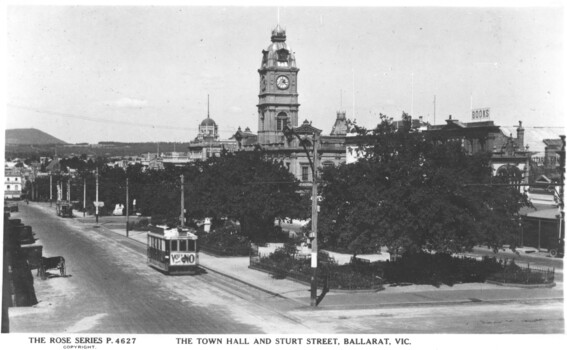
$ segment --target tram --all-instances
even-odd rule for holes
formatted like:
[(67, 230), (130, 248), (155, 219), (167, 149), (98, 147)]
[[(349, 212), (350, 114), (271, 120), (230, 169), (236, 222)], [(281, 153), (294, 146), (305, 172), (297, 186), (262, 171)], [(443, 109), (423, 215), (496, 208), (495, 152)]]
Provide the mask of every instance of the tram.
[(73, 217), (73, 212), (71, 203), (67, 201), (58, 201), (56, 204), (56, 214), (61, 217)]
[(197, 236), (189, 228), (181, 227), (171, 228), (159, 226), (150, 226), (147, 236), (147, 264), (167, 274), (177, 275), (182, 274), (196, 274), (199, 270), (197, 243)]

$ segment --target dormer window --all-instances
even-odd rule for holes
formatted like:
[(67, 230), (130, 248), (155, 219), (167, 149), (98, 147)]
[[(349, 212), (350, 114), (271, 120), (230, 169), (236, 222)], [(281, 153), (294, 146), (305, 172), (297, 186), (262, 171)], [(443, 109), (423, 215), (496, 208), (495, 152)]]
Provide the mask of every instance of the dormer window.
[(277, 51), (277, 57), (278, 55), (277, 62), (278, 66), (286, 66), (288, 65), (289, 51), (285, 49), (281, 49)]

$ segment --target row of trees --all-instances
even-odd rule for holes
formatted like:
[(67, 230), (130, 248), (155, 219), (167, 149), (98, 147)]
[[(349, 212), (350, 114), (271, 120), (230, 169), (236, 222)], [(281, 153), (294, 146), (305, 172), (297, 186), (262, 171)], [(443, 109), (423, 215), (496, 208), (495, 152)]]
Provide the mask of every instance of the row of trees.
[[(282, 163), (269, 160), (261, 151), (254, 152), (224, 153), (220, 156), (178, 167), (169, 166), (162, 170), (144, 170), (140, 164), (130, 166), (126, 169), (101, 165), (99, 169), (99, 201), (105, 202), (105, 208), (114, 208), (114, 204), (124, 204), (126, 199), (126, 181), (128, 177), (128, 193), (130, 200), (136, 199), (136, 210), (145, 216), (152, 216), (154, 220), (174, 224), (179, 222), (181, 190), (181, 175), (184, 175), (184, 192), (186, 216), (188, 220), (212, 217), (214, 222), (227, 219), (239, 222), (242, 230), (254, 241), (262, 241), (274, 231), (274, 221), (278, 218), (294, 217), (303, 218), (308, 214), (307, 202), (300, 189), (300, 184)], [(71, 200), (83, 201), (83, 186), (86, 181), (87, 207), (91, 206), (96, 196), (95, 175), (93, 171), (80, 169), (71, 181)], [(49, 178), (40, 178), (35, 183), (43, 197), (49, 196)], [(65, 174), (59, 174), (52, 177), (52, 184), (55, 188), (57, 181), (63, 181), (65, 187), (69, 177)], [(131, 201), (129, 209), (134, 209)], [(57, 196), (53, 188), (53, 197)]]
[[(360, 159), (355, 163), (321, 169), (321, 210), (319, 218), (319, 243), (322, 248), (358, 253), (374, 252), (382, 246), (409, 251), (430, 250), (448, 252), (468, 250), (478, 244), (486, 244), (496, 249), (508, 244), (515, 245), (518, 231), (520, 207), (529, 205), (528, 199), (514, 188), (494, 185), (506, 180), (492, 176), (489, 154), (467, 155), (459, 142), (434, 143), (423, 134), (412, 130), (409, 122), (397, 129), (388, 117), (381, 115), (381, 121), (373, 131), (354, 126), (360, 137)], [(262, 242), (274, 229), (274, 220), (280, 218), (305, 218), (310, 216), (309, 203), (310, 194), (300, 189), (300, 184), (282, 163), (270, 160), (262, 151), (229, 153), (182, 167), (169, 167), (163, 170), (143, 170), (140, 164), (125, 169), (104, 166), (99, 167), (100, 181), (99, 198), (109, 207), (125, 201), (126, 179), (129, 178), (129, 196), (137, 201), (137, 207), (142, 213), (174, 222), (180, 215), (180, 176), (184, 174), (185, 204), (187, 219), (201, 219), (206, 217), (231, 219), (240, 222), (242, 231), (253, 241)], [(86, 167), (73, 182), (72, 199), (82, 200), (83, 179), (87, 180), (87, 197), (89, 204), (95, 199), (94, 174)]]
[(518, 212), (521, 207), (530, 205), (528, 199), (515, 188), (493, 185), (506, 183), (507, 179), (494, 177), (490, 163), (490, 153), (467, 155), (460, 142), (432, 142), (424, 134), (411, 129), (409, 116), (404, 115), (405, 124), (397, 129), (389, 118), (381, 114), (381, 122), (374, 130), (368, 130), (354, 126), (361, 140), (358, 150), (361, 158), (358, 162), (325, 169), (322, 173), (322, 194), (324, 199), (319, 226), (322, 246), (358, 253), (375, 252), (379, 247), (388, 246), (390, 250), (456, 252), (470, 250), (474, 245), (485, 244), (497, 250), (506, 244), (515, 245), (518, 237), (520, 218)]

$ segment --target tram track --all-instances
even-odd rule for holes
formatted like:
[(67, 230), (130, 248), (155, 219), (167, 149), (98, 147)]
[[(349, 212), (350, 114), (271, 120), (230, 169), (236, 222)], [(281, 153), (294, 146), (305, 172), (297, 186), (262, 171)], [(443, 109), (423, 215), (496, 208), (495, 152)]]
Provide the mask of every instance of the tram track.
[[(287, 311), (294, 310), (298, 311), (306, 308), (306, 306), (294, 300), (281, 295), (270, 292), (256, 286), (241, 281), (230, 276), (228, 276), (204, 265), (199, 265), (205, 272), (191, 276), (203, 283), (209, 285), (233, 296), (249, 304), (254, 308), (258, 308), (270, 313), (275, 313), (282, 317), (299, 325), (303, 324), (300, 319), (289, 315)], [(107, 233), (126, 247), (144, 256), (146, 255), (146, 244), (119, 234), (103, 226), (100, 226), (94, 229), (102, 229)]]

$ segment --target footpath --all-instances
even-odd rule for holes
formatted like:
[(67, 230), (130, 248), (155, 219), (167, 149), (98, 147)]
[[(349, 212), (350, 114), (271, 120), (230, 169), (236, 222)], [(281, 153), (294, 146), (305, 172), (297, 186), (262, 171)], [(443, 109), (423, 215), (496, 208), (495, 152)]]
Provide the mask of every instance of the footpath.
[[(486, 283), (469, 283), (450, 286), (443, 285), (439, 287), (428, 285), (390, 286), (386, 285), (384, 290), (378, 291), (371, 290), (361, 291), (343, 291), (333, 290), (329, 291), (319, 305), (319, 309), (363, 309), (401, 307), (457, 305), (473, 303), (537, 303), (557, 301), (563, 301), (563, 282), (556, 282), (556, 286), (541, 288), (525, 288), (514, 286), (502, 286)], [(270, 274), (249, 268), (249, 257), (220, 257), (211, 255), (201, 251), (199, 255), (199, 262), (202, 267), (208, 270), (239, 281), (268, 293), (290, 299), (302, 305), (310, 305), (310, 286), (293, 280), (285, 279), (274, 279)], [(77, 216), (75, 220), (89, 226), (97, 229), (110, 231), (118, 235), (126, 236), (125, 224), (125, 218), (115, 217), (101, 217), (97, 225), (94, 217), (83, 217)], [(146, 245), (146, 231), (130, 231), (127, 237), (141, 245)], [(562, 270), (556, 269), (556, 273), (562, 274)]]

